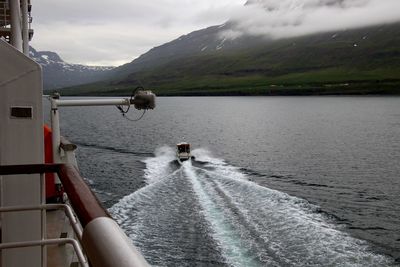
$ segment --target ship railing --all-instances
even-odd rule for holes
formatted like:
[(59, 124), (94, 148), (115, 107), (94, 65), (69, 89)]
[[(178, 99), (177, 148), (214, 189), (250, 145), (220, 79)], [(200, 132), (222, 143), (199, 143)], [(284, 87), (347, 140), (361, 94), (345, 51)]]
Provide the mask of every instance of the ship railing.
[[(117, 266), (121, 267), (136, 266), (140, 267), (149, 265), (141, 254), (134, 246), (131, 241), (103, 207), (89, 187), (80, 175), (76, 167), (71, 164), (35, 164), (31, 165), (16, 165), (0, 166), (0, 176), (6, 175), (27, 174), (41, 174), (41, 192), (42, 194), (41, 205), (35, 206), (1, 207), (0, 212), (4, 212), (30, 210), (41, 210), (42, 214), (42, 239), (29, 241), (6, 243), (0, 244), (0, 250), (4, 249), (31, 246), (43, 246), (55, 244), (71, 244), (74, 248), (81, 265), (85, 267), (90, 265), (94, 267), (106, 267)], [(46, 239), (46, 210), (52, 209), (64, 209), (78, 240), (70, 238)], [(68, 196), (69, 202), (71, 206), (60, 204), (45, 204), (45, 173), (57, 173)], [(83, 230), (81, 231), (78, 223), (75, 218), (74, 213), (75, 213)], [(85, 253), (88, 260), (88, 262), (82, 252), (81, 247)], [(47, 256), (43, 252), (42, 257)], [(43, 258), (42, 263), (47, 262)]]
[(76, 158), (75, 151), (77, 149), (77, 145), (72, 143), (64, 137), (62, 136), (60, 136), (59, 155), (59, 157), (60, 163), (71, 164), (78, 168), (79, 170)]
[[(43, 238), (40, 240), (35, 240), (18, 242), (14, 242), (0, 243), (0, 250), (7, 249), (28, 247), (37, 246), (57, 245), (70, 244), (73, 248), (77, 256), (78, 260), (82, 267), (89, 267), (88, 263), (77, 240), (70, 238), (63, 238), (49, 239)], [(22, 206), (0, 207), (0, 213), (9, 212), (18, 212), (39, 210), (43, 212), (49, 210), (58, 210), (63, 209), (70, 222), (70, 224), (73, 229), (75, 234), (79, 241), (81, 241), (82, 233), (78, 222), (73, 214), (71, 207), (65, 204), (44, 204), (46, 205), (30, 206)], [(46, 262), (45, 258), (46, 256), (43, 252), (42, 257), (42, 261), (44, 267)], [(44, 222), (42, 219), (42, 228), (46, 229)]]

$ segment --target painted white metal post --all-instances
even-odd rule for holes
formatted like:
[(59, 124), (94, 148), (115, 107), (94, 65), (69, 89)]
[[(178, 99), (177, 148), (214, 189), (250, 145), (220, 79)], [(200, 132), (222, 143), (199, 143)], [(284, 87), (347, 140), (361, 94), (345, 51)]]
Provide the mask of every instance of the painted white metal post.
[(22, 7), (21, 5), (22, 11), (22, 30), (23, 48), (23, 53), (27, 56), (29, 56), (29, 32), (28, 13), (28, 0), (21, 0), (22, 2), (21, 1)]
[(20, 0), (10, 0), (9, 3), (10, 7), (11, 25), (11, 44), (17, 49), (22, 52), (23, 50), (22, 34), (21, 23), (21, 17)]
[[(45, 191), (46, 185), (45, 178), (45, 174), (41, 173), (40, 176), (40, 181), (41, 185), (40, 187), (41, 201), (41, 205), (45, 205), (46, 203), (46, 189)], [(42, 208), (41, 213), (41, 239), (43, 242), (46, 238), (47, 231), (46, 228), (46, 210)], [(45, 267), (47, 266), (47, 250), (45, 249), (45, 245), (42, 245), (42, 266)]]
[(51, 97), (50, 99), (51, 103), (51, 115), (50, 113), (51, 120), (52, 132), (53, 160), (56, 164), (60, 162), (60, 155), (59, 151), (60, 143), (60, 130), (59, 117), (59, 113), (57, 104), (57, 100)]

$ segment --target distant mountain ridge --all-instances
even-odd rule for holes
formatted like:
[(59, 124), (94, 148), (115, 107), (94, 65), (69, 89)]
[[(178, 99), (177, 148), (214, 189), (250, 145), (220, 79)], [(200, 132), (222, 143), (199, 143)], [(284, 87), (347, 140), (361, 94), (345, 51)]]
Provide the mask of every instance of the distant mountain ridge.
[(141, 85), (153, 89), (160, 95), (209, 95), (264, 94), (365, 93), (383, 93), (400, 89), (400, 23), (348, 30), (321, 33), (298, 37), (273, 40), (258, 36), (244, 36), (234, 39), (223, 38), (222, 33), (230, 28), (231, 24), (227, 23), (190, 33), (170, 42), (154, 48), (133, 61), (110, 71), (103, 77), (107, 81), (66, 89), (65, 94), (128, 94), (133, 86)]
[(221, 25), (208, 27), (204, 29), (198, 30), (182, 36), (174, 40), (153, 48), (147, 52), (131, 62), (116, 68), (112, 71), (113, 78), (120, 77), (139, 71), (141, 71), (168, 63), (169, 62), (179, 60), (183, 58), (189, 58), (197, 56), (208, 56), (228, 51), (233, 52), (239, 52), (249, 48), (267, 43), (273, 41), (259, 36), (250, 36), (240, 37), (236, 39), (232, 39), (224, 38), (221, 34), (226, 31), (231, 27), (230, 23), (226, 23)]
[(114, 67), (88, 66), (77, 64), (66, 63), (57, 53), (49, 51), (36, 51), (34, 48), (30, 47), (30, 57), (42, 66), (43, 72), (43, 81), (45, 90), (57, 89), (65, 87), (95, 82), (103, 79), (105, 72), (110, 71)]

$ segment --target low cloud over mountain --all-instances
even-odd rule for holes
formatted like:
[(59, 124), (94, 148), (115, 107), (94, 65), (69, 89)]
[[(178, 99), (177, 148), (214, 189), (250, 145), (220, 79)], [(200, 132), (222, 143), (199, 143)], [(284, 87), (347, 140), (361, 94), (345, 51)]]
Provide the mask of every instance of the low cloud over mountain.
[(357, 28), (400, 21), (400, 0), (249, 0), (243, 8), (239, 8), (235, 10), (230, 19), (231, 27), (222, 33), (223, 37), (226, 37), (234, 39), (240, 36), (249, 35), (263, 36), (274, 39), (299, 36), (314, 33), (338, 30)]

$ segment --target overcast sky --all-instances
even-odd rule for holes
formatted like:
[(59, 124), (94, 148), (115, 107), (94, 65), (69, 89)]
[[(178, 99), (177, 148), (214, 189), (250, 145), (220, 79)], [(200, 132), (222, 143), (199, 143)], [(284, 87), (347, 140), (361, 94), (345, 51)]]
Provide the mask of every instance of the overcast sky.
[(33, 26), (35, 34), (31, 45), (38, 50), (48, 50), (56, 52), (67, 62), (91, 65), (120, 65), (131, 61), (153, 47), (161, 45), (184, 34), (207, 27), (224, 23), (229, 19), (235, 22), (235, 27), (228, 32), (224, 32), (225, 37), (233, 38), (247, 34), (256, 35), (264, 35), (270, 38), (277, 38), (295, 36), (317, 32), (352, 28), (390, 22), (400, 21), (400, 0), (249, 0), (256, 4), (244, 6), (246, 0), (107, 0), (33, 0)]
[(129, 62), (154, 47), (173, 40), (184, 34), (206, 27), (224, 23), (236, 8), (245, 4), (246, 0), (106, 0), (34, 0), (32, 9), (34, 36), (31, 45), (38, 50), (48, 50), (56, 52), (66, 61), (70, 63), (79, 63), (91, 65), (119, 65)]

